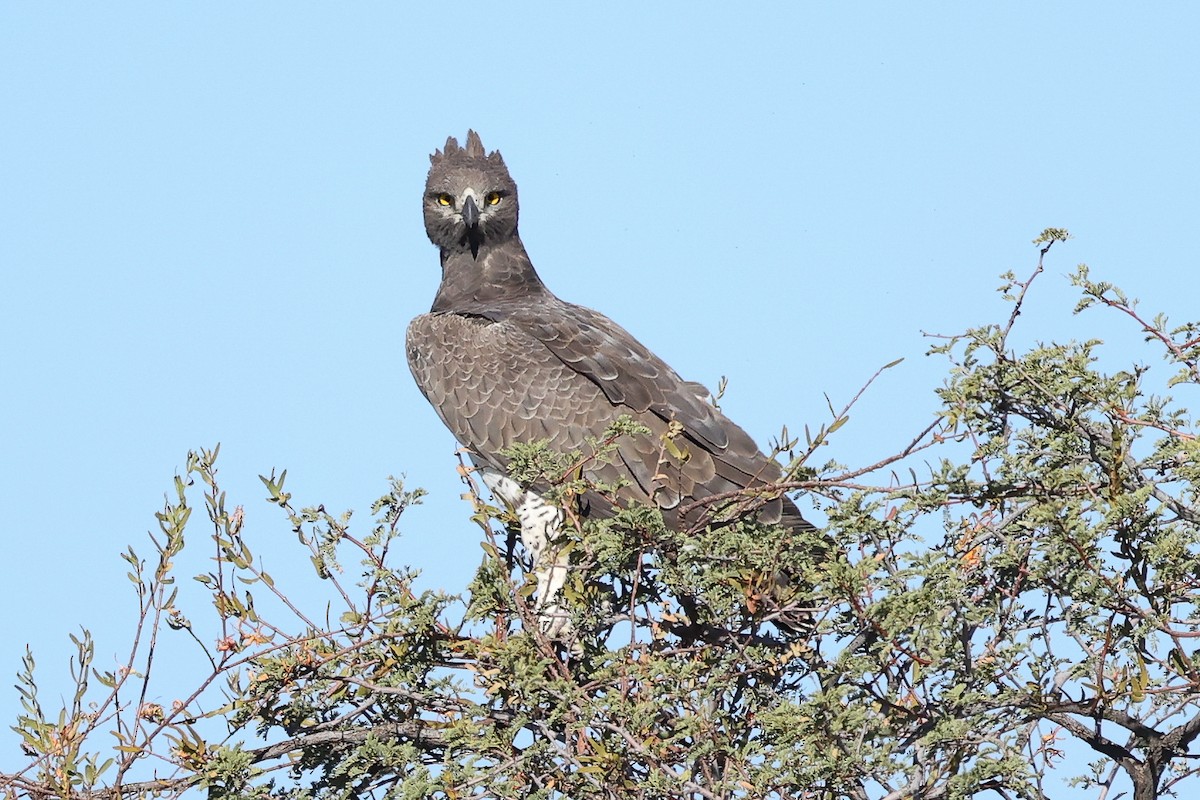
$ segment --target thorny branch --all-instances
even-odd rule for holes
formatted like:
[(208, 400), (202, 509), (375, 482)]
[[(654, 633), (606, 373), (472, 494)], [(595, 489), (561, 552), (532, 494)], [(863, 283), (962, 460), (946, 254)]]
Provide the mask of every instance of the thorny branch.
[[(1193, 644), (1200, 635), (1200, 518), (1195, 503), (1194, 431), (1177, 417), (1150, 414), (1078, 361), (1012, 352), (1007, 341), (1049, 249), (1066, 231), (1046, 231), (1035, 273), (1004, 288), (1012, 306), (1006, 323), (948, 339), (954, 374), (941, 392), (947, 407), (898, 451), (864, 467), (811, 469), (806, 462), (837, 433), (881, 370), (813, 437), (779, 483), (692, 502), (681, 513), (714, 512), (724, 503), (754, 505), (789, 491), (813, 492), (836, 520), (827, 533), (837, 545), (816, 558), (773, 530), (700, 525), (691, 538), (666, 544), (636, 508), (605, 524), (572, 516), (562, 545), (572, 564), (564, 591), (577, 639), (557, 642), (542, 630), (527, 568), (513, 553), (512, 516), (487, 504), (471, 466), (459, 464), (485, 548), (465, 612), (455, 617), (451, 597), (414, 591), (411, 573), (386, 564), (402, 510), (417, 499), (397, 484), (377, 506), (378, 523), (369, 535), (350, 534), (349, 516), (293, 506), (280, 475), (262, 479), (331, 591), (323, 619), (276, 584), (250, 552), (240, 507), (228, 513), (214, 473), (215, 450), (189, 458), (189, 474), (203, 478), (217, 558), (200, 577), (218, 615), (207, 627), (185, 617), (172, 587), (189, 508), (184, 493), (161, 514), (157, 566), (150, 571), (130, 552), (140, 615), (127, 665), (102, 679), (108, 690), (93, 707), (78, 701), (62, 720), (41, 712), (30, 660), (19, 680), (27, 711), (18, 723), (31, 761), (0, 779), (6, 798), (174, 797), (190, 789), (279, 800), (299, 787), (318, 800), (355, 795), (584, 798), (782, 798), (910, 800), (985, 795), (1046, 799), (1045, 777), (1065, 762), (1058, 741), (1074, 737), (1110, 765), (1087, 780), (1101, 800), (1128, 781), (1137, 800), (1184, 786), (1200, 767), (1190, 749), (1200, 735), (1200, 675)], [(208, 662), (191, 692), (161, 688), (163, 624), (194, 637)], [(1146, 323), (1123, 298), (1096, 297), (1135, 320), (1200, 382), (1189, 340)], [(922, 479), (870, 481), (918, 454), (941, 454)], [(813, 584), (771, 606), (762, 592), (786, 568)], [(606, 438), (560, 473), (569, 485), (616, 440)], [(89, 738), (110, 728), (119, 738), (112, 765), (103, 764)], [(340, 561), (346, 551), (360, 557), (359, 581), (352, 586)], [(1128, 444), (1138, 436), (1156, 437), (1153, 462)], [(777, 623), (798, 608), (812, 621), (797, 630)], [(90, 675), (90, 640), (84, 637), (77, 673)], [(162, 695), (184, 697), (167, 709), (151, 701)], [(247, 586), (267, 586), (256, 608)]]

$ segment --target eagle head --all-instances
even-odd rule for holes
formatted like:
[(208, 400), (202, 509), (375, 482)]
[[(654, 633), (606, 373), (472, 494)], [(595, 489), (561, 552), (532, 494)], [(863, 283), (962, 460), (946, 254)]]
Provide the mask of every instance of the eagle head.
[(431, 155), (431, 165), (423, 199), (426, 230), (430, 240), (444, 252), (469, 251), (476, 260), (482, 247), (516, 235), (518, 216), (517, 190), (499, 152), (486, 153), (478, 135), (473, 130), (468, 132), (466, 147), (460, 147), (454, 137), (448, 138), (445, 147)]

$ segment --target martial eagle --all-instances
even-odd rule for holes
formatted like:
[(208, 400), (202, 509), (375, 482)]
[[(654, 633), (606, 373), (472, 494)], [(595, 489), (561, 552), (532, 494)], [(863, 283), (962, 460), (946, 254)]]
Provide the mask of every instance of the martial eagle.
[[(422, 203), (427, 234), (440, 251), (442, 279), (430, 312), (414, 318), (407, 330), (407, 359), (418, 386), (458, 441), (467, 449), (491, 492), (516, 512), (538, 579), (538, 606), (546, 629), (559, 636), (567, 625), (554, 600), (564, 582), (566, 565), (554, 548), (565, 514), (538, 496), (536, 486), (523, 486), (508, 478), (506, 450), (515, 444), (545, 441), (552, 450), (563, 453), (582, 449), (591, 437), (599, 437), (625, 414), (648, 432), (618, 438), (614, 457), (587, 464), (583, 477), (607, 485), (617, 485), (616, 502), (649, 504), (660, 509), (667, 525), (682, 530), (702, 516), (704, 498), (727, 497), (749, 487), (765, 487), (781, 479), (781, 466), (762, 452), (746, 432), (714, 406), (702, 385), (687, 381), (619, 325), (594, 310), (560, 300), (540, 280), (518, 235), (518, 192), (499, 152), (486, 153), (479, 136), (470, 130), (464, 148), (452, 137), (433, 156)], [(811, 528), (789, 497), (768, 491), (760, 494), (756, 511), (761, 520), (796, 530)], [(612, 513), (612, 503), (594, 492), (581, 497), (581, 513), (602, 516)]]

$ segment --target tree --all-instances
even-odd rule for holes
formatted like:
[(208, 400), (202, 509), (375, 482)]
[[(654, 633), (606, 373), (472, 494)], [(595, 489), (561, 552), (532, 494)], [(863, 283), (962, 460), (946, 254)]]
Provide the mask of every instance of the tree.
[[(217, 477), (217, 449), (193, 452), (159, 518), (151, 559), (127, 552), (140, 623), (124, 669), (95, 670), (92, 638), (83, 631), (71, 667), (78, 690), (61, 711), (43, 705), (29, 653), (18, 678), (25, 711), (17, 722), (28, 760), (0, 777), (6, 797), (173, 796), (197, 787), (216, 797), (885, 798), (1047, 797), (1067, 747), (1091, 749), (1095, 763), (1076, 781), (1100, 798), (1125, 780), (1138, 800), (1196, 788), (1192, 743), (1200, 733), (1197, 593), (1200, 582), (1200, 454), (1195, 423), (1173, 399), (1150, 392), (1145, 364), (1105, 373), (1097, 340), (1014, 349), (1009, 339), (1043, 261), (1027, 280), (1005, 276), (1008, 320), (937, 340), (931, 351), (951, 365), (932, 423), (899, 452), (859, 469), (817, 462), (822, 445), (844, 431), (853, 401), (801, 442), (784, 431), (776, 450), (791, 460), (784, 488), (806, 493), (828, 518), (826, 529), (802, 540), (702, 507), (707, 523), (684, 535), (670, 532), (650, 509), (630, 508), (608, 522), (580, 521), (568, 532), (574, 568), (564, 590), (578, 637), (571, 647), (542, 635), (530, 600), (533, 584), (511, 549), (510, 518), (485, 502), (468, 467), (460, 471), (475, 501), (485, 557), (460, 606), (450, 594), (413, 591), (413, 570), (389, 564), (402, 514), (422, 496), (395, 479), (373, 508), (374, 526), (364, 534), (320, 506), (296, 509), (282, 474), (262, 477), (270, 500), (285, 515), (335, 604), (320, 616), (303, 609), (255, 562), (240, 505), (231, 509)], [(1123, 316), (1173, 368), (1172, 388), (1200, 385), (1200, 326), (1141, 317), (1133, 301), (1080, 266), (1071, 278), (1082, 294), (1076, 312), (1096, 305)], [(213, 606), (185, 608), (174, 566), (195, 549), (192, 513), (196, 489), (202, 490), (215, 565), (195, 578)], [(565, 499), (579, 489), (570, 464), (605, 456), (622, 430), (619, 425), (586, 453), (556, 454), (534, 446), (514, 455), (524, 476), (554, 476)], [(167, 637), (189, 638), (206, 664), (193, 689), (181, 692), (158, 653)], [(1050, 228), (1034, 241), (1043, 256), (1068, 233)], [(161, 694), (181, 698), (171, 709), (146, 700)], [(803, 630), (774, 622), (808, 616)]]

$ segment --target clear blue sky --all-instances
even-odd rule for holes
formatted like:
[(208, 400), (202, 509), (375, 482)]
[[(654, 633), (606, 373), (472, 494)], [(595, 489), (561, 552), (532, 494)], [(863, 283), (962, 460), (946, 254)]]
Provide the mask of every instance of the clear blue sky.
[[(993, 290), (1003, 270), (1027, 274), (1037, 259), (1030, 241), (1044, 226), (1067, 226), (1077, 239), (1055, 250), (1022, 324), (1030, 339), (1086, 336), (1103, 318), (1066, 316), (1075, 299), (1063, 276), (1079, 261), (1180, 321), (1199, 316), (1200, 274), (1194, 255), (1200, 173), (1200, 6), (1192, 4), (1038, 3), (656, 4), (632, 12), (559, 4), (237, 3), (5, 3), (0, 6), (0, 501), (3, 511), (1, 674), (14, 674), (25, 642), (35, 645), (49, 696), (65, 691), (66, 633), (84, 623), (97, 634), (102, 665), (124, 649), (132, 601), (118, 554), (130, 542), (146, 553), (145, 533), (188, 449), (222, 442), (222, 475), (269, 570), (289, 565), (294, 541), (255, 475), (286, 467), (297, 502), (356, 509), (361, 524), (392, 473), (432, 492), (407, 518), (404, 561), (426, 568), (426, 585), (462, 589), (481, 556), (454, 469), (454, 442), (413, 386), (402, 352), (405, 323), (430, 305), (439, 276), (436, 252), (425, 237), (418, 204), (431, 150), (473, 126), (503, 155), (521, 189), (523, 238), (542, 276), (560, 296), (607, 312), (693, 380), (731, 379), (724, 408), (764, 443), (786, 422), (794, 429), (826, 420), (824, 393), (840, 406), (879, 365), (906, 356), (867, 397), (828, 455), (859, 464), (893, 452), (931, 417), (943, 364), (924, 357), (922, 330), (951, 333), (1005, 314)], [(3, 729), (0, 766), (13, 766), (12, 734)], [(2, 693), (5, 727), (17, 710), (15, 693)]]

